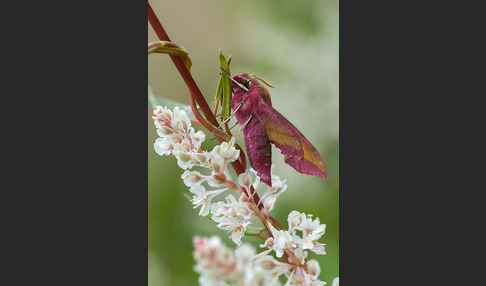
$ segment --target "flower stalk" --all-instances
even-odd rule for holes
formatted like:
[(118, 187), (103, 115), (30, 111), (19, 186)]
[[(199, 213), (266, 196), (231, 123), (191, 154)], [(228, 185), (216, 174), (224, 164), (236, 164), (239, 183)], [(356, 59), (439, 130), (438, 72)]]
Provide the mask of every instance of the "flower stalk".
[[(215, 135), (218, 142), (227, 141), (231, 138), (231, 131), (226, 127), (226, 134), (216, 127), (219, 123), (210, 108), (200, 90), (198, 86), (195, 82), (190, 72), (186, 67), (181, 57), (169, 54), (169, 56), (176, 67), (187, 86), (189, 91), (190, 104), (193, 112), (196, 118), (199, 122), (202, 125)], [(163, 41), (172, 42), (152, 8), (149, 2), (147, 2), (148, 6), (148, 19), (152, 27), (160, 40)], [(233, 162), (232, 165), (236, 173), (239, 175), (246, 171), (246, 158), (241, 158), (241, 160)], [(253, 198), (257, 206), (261, 209), (259, 194), (252, 189), (248, 196), (252, 195)], [(197, 105), (201, 108), (202, 113), (204, 114), (205, 118), (200, 114)], [(236, 145), (238, 150), (242, 151), (240, 146)], [(241, 162), (245, 159), (245, 163)]]

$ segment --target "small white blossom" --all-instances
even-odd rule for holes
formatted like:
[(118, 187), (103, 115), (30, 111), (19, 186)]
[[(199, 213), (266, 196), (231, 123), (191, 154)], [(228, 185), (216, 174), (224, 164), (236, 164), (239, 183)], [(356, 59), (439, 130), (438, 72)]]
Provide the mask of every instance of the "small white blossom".
[(217, 223), (218, 223), (217, 227), (221, 229), (231, 231), (230, 237), (235, 244), (239, 245), (244, 234), (251, 223), (250, 220), (252, 218), (252, 214), (250, 210), (245, 202), (243, 202), (244, 195), (242, 194), (237, 202), (233, 195), (228, 195), (225, 200), (225, 202), (219, 201), (214, 204), (211, 212), (212, 216), (210, 217)]
[(249, 173), (251, 173), (254, 179), (253, 186), (255, 189), (259, 189), (258, 188), (260, 184), (260, 179), (257, 174), (257, 171), (252, 168), (250, 168), (249, 171)]
[(219, 145), (215, 146), (211, 152), (214, 156), (223, 158), (226, 162), (232, 162), (236, 161), (239, 157), (240, 151), (238, 150), (234, 147), (235, 141), (234, 137), (232, 137), (232, 139), (228, 142), (223, 142)]
[(172, 124), (173, 128), (182, 129), (180, 130), (188, 131), (191, 126), (191, 123), (189, 118), (187, 114), (184, 110), (177, 106), (173, 109), (173, 117)]
[(165, 138), (157, 138), (155, 142), (154, 143), (154, 149), (156, 153), (162, 156), (165, 155), (170, 155), (172, 151), (173, 147), (173, 146), (170, 141), (169, 141)]
[(193, 132), (191, 135), (191, 136), (193, 144), (195, 149), (199, 149), (201, 146), (201, 145), (205, 140), (205, 133), (200, 130), (196, 132)]
[(294, 232), (295, 229), (301, 225), (304, 219), (305, 215), (299, 212), (294, 210), (295, 211), (291, 211), (291, 212), (288, 216), (288, 220), (289, 230), (290, 232)]
[(334, 278), (333, 283), (332, 281), (332, 286), (339, 286), (339, 277), (335, 277), (337, 278)]
[(320, 267), (319, 263), (315, 260), (313, 259), (306, 262), (307, 273), (311, 275), (311, 277), (316, 278), (319, 276), (321, 270)]
[(157, 128), (158, 128), (166, 123), (171, 121), (173, 116), (172, 111), (167, 108), (167, 107), (158, 106), (154, 108), (153, 115), (152, 117)]
[(272, 164), (271, 169), (271, 174), (272, 186), (269, 191), (272, 195), (279, 195), (284, 192), (286, 191), (287, 187), (286, 180), (283, 180), (278, 176), (274, 174), (274, 169), (275, 165)]
[(199, 172), (195, 171), (185, 171), (181, 176), (185, 185), (188, 187), (190, 187), (197, 184), (200, 184), (207, 180), (207, 177), (203, 175)]
[[(305, 250), (297, 245), (297, 247), (293, 249), (292, 250), (293, 255), (292, 259), (295, 259), (295, 261), (293, 261), (293, 263), (298, 264), (304, 264), (308, 254)], [(295, 236), (294, 239), (295, 241)]]
[(189, 152), (178, 150), (179, 151), (174, 151), (174, 154), (177, 159), (177, 163), (179, 166), (181, 168), (185, 170), (192, 168), (194, 165), (193, 161), (192, 154)]
[(299, 227), (299, 229), (303, 231), (304, 235), (305, 236), (309, 236), (309, 238), (313, 240), (317, 240), (319, 239), (325, 234), (326, 226), (325, 224), (320, 224), (320, 222), (319, 217), (312, 221), (312, 215), (307, 215), (306, 217), (305, 215), (303, 221)]
[(269, 196), (263, 199), (263, 201), (264, 209), (269, 213), (274, 208), (277, 198), (276, 196)]
[(272, 233), (273, 237), (267, 239), (266, 243), (265, 241), (265, 246), (270, 245), (271, 245), (271, 250), (272, 248), (275, 252), (277, 257), (282, 257), (284, 250), (293, 248), (297, 246), (292, 236), (288, 231), (282, 230), (278, 230), (273, 227), (269, 222), (269, 227)]
[(201, 206), (201, 208), (199, 214), (201, 216), (207, 216), (209, 213), (211, 205), (211, 201), (218, 195), (227, 190), (225, 189), (216, 190), (210, 191), (206, 191), (206, 189), (201, 185), (194, 185), (190, 188), (190, 192), (194, 195), (192, 201), (195, 209), (196, 208)]
[(318, 240), (325, 234), (326, 224), (320, 224), (319, 217), (313, 220), (311, 215), (306, 215), (302, 213), (296, 211), (292, 211), (288, 217), (289, 229), (294, 235), (296, 230), (301, 230), (303, 235), (301, 239), (299, 239), (299, 244), (303, 249), (307, 249), (311, 250), (317, 254), (323, 255), (326, 254), (325, 248), (325, 244), (319, 243)]
[[(289, 276), (286, 286), (322, 286), (327, 284), (326, 282), (318, 280), (317, 276), (319, 275), (320, 269), (312, 269), (312, 272), (309, 272), (308, 267), (309, 269), (309, 265), (307, 265), (307, 271), (302, 267), (296, 267)], [(313, 267), (316, 266), (311, 264), (310, 267)], [(317, 273), (314, 271), (318, 271)]]
[(236, 273), (234, 273), (237, 263), (236, 259), (233, 253), (223, 245), (218, 237), (213, 237), (209, 239), (206, 238), (194, 237), (194, 257), (197, 263), (195, 270), (201, 274), (200, 281), (201, 285), (220, 285), (218, 281), (223, 281), (232, 277)]
[[(268, 214), (271, 212), (274, 207), (277, 199), (280, 195), (281, 194), (286, 191), (287, 187), (286, 180), (283, 180), (278, 176), (274, 174), (274, 165), (272, 164), (271, 168), (272, 176), (271, 174), (272, 182), (272, 187), (268, 187), (266, 184), (267, 191), (263, 197), (261, 198), (263, 202), (264, 208), (265, 213)], [(258, 179), (255, 183), (257, 186), (259, 182), (259, 177)]]
[(252, 178), (249, 171), (243, 173), (238, 176), (238, 182), (241, 188), (242, 187), (246, 189), (244, 190), (249, 190), (251, 185), (252, 185)]

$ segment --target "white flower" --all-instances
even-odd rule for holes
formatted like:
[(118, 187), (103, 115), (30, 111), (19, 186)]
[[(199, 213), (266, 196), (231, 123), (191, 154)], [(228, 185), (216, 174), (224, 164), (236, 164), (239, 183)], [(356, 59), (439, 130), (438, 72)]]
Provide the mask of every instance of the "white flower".
[(295, 229), (301, 225), (305, 217), (305, 215), (297, 211), (293, 210), (288, 216), (288, 220), (289, 230), (290, 232), (294, 232)]
[(241, 188), (242, 187), (246, 189), (246, 190), (250, 189), (250, 185), (252, 185), (252, 178), (249, 172), (248, 171), (243, 173), (238, 176), (238, 182)]
[(273, 236), (273, 238), (268, 238), (264, 245), (268, 247), (269, 245), (275, 252), (277, 257), (282, 257), (284, 250), (294, 248), (297, 246), (292, 236), (288, 231), (282, 230), (278, 230), (273, 227), (271, 223), (268, 224)]
[(225, 172), (225, 168), (226, 164), (224, 158), (223, 158), (216, 153), (211, 152), (209, 156), (209, 166), (213, 173), (216, 174), (222, 174)]
[(156, 131), (159, 136), (161, 137), (165, 137), (174, 133), (174, 130), (170, 127), (161, 125), (161, 126), (158, 127)]
[(208, 178), (199, 172), (195, 171), (185, 171), (181, 176), (185, 185), (188, 187), (190, 187), (197, 184), (201, 184), (203, 182)]
[(210, 217), (217, 223), (218, 223), (217, 227), (221, 229), (231, 231), (230, 237), (235, 244), (239, 245), (248, 227), (251, 223), (250, 220), (252, 217), (251, 211), (249, 209), (246, 203), (243, 202), (244, 195), (242, 194), (237, 202), (233, 195), (228, 195), (225, 200), (225, 202), (220, 201), (215, 203), (211, 211), (212, 216)]
[(307, 273), (313, 278), (317, 279), (321, 271), (319, 263), (315, 260), (313, 259), (306, 262)]
[(270, 272), (273, 276), (278, 276), (287, 272), (289, 272), (292, 267), (292, 266), (286, 263), (281, 262), (277, 260), (272, 256), (268, 255), (264, 255), (256, 259), (255, 262), (258, 266)]
[(275, 203), (277, 199), (277, 196), (268, 196), (263, 200), (263, 204), (265, 209), (268, 213), (272, 210), (273, 210)]
[[(294, 263), (297, 264), (304, 264), (308, 254), (305, 250), (297, 245), (297, 248), (294, 248), (292, 251), (294, 257), (291, 258), (297, 260), (292, 262)], [(295, 237), (294, 238), (295, 240)]]
[(245, 222), (243, 223), (236, 223), (233, 228), (231, 232), (231, 239), (235, 244), (239, 245), (241, 244), (241, 240), (244, 235), (249, 222)]
[(339, 277), (335, 277), (337, 278), (334, 278), (333, 283), (332, 281), (332, 286), (339, 286)]
[(218, 195), (224, 192), (226, 189), (215, 190), (213, 191), (206, 191), (206, 189), (201, 185), (194, 185), (190, 188), (190, 192), (194, 195), (192, 201), (194, 208), (201, 206), (201, 208), (199, 214), (201, 216), (206, 216), (208, 215), (211, 208), (211, 204), (213, 199)]
[(201, 146), (202, 142), (204, 142), (205, 138), (205, 133), (200, 130), (196, 132), (192, 132), (191, 135), (192, 142), (193, 144), (195, 149), (199, 149)]
[(328, 253), (326, 252), (325, 248), (325, 245), (327, 244), (323, 244), (316, 241), (313, 241), (313, 244), (311, 248), (307, 248), (313, 251), (315, 253), (320, 255), (324, 255)]
[(162, 156), (163, 155), (170, 155), (172, 151), (173, 147), (171, 143), (165, 138), (157, 138), (155, 142), (154, 143), (154, 149), (156, 153)]
[(163, 123), (166, 123), (171, 121), (173, 116), (172, 111), (167, 108), (168, 107), (156, 106), (153, 111), (153, 115), (152, 117), (157, 128)]
[(320, 222), (319, 217), (312, 221), (312, 215), (307, 215), (309, 216), (304, 216), (304, 217), (303, 221), (299, 227), (303, 232), (304, 236), (308, 236), (309, 238), (313, 240), (317, 240), (319, 239), (325, 234), (326, 226), (325, 224), (320, 224)]
[(279, 195), (284, 192), (286, 191), (287, 187), (286, 180), (283, 180), (278, 176), (274, 174), (274, 169), (275, 165), (272, 164), (271, 169), (271, 173), (272, 187), (271, 187), (269, 192), (273, 195)]
[(318, 240), (325, 234), (326, 224), (320, 224), (319, 217), (312, 221), (312, 215), (306, 215), (302, 213), (296, 211), (292, 211), (288, 217), (289, 230), (295, 235), (295, 230), (301, 230), (303, 235), (301, 239), (298, 240), (301, 248), (311, 250), (317, 254), (323, 255), (326, 254), (325, 248), (325, 244), (319, 243)]
[[(283, 193), (287, 189), (287, 185), (285, 180), (283, 180), (278, 176), (274, 174), (274, 167), (273, 163), (271, 167), (272, 177), (272, 187), (269, 187), (266, 185), (268, 191), (265, 194), (261, 199), (263, 201), (264, 209), (265, 213), (268, 214), (274, 207), (277, 199), (279, 195)], [(259, 181), (259, 177), (257, 182), (256, 180), (254, 185), (258, 185)]]
[(200, 283), (206, 283), (204, 285), (221, 285), (219, 284), (210, 284), (213, 283), (218, 283), (218, 281), (223, 281), (233, 276), (237, 262), (233, 253), (223, 245), (218, 237), (207, 238), (195, 237), (193, 242), (195, 250), (194, 253), (194, 257), (197, 263), (195, 270), (201, 274)]
[(223, 142), (219, 145), (215, 146), (211, 152), (215, 157), (220, 157), (224, 159), (225, 161), (230, 162), (236, 161), (239, 157), (240, 151), (238, 150), (234, 147), (235, 141), (234, 137), (232, 137), (230, 141), (231, 142)]
[(194, 165), (194, 164), (191, 152), (184, 151), (179, 149), (180, 150), (174, 150), (173, 153), (176, 158), (177, 158), (177, 163), (179, 166), (181, 168), (185, 170), (192, 168)]
[[(289, 277), (286, 286), (322, 286), (327, 284), (326, 282), (318, 280), (317, 277), (318, 273), (314, 276), (315, 272), (312, 274), (305, 270), (304, 268), (300, 267), (296, 267)], [(320, 271), (320, 269), (313, 269), (313, 271), (317, 270)], [(316, 265), (311, 265), (312, 268)]]
[(177, 106), (173, 109), (173, 117), (172, 124), (173, 128), (176, 128), (187, 132), (191, 126), (191, 124), (190, 120), (185, 111)]
[(260, 179), (257, 174), (256, 170), (255, 170), (252, 168), (250, 168), (249, 171), (253, 176), (255, 178), (253, 184), (253, 186), (255, 190), (258, 189), (260, 183)]
[(197, 165), (203, 167), (208, 168), (209, 153), (207, 152), (203, 152), (199, 153), (194, 153), (193, 160), (195, 160), (197, 163)]

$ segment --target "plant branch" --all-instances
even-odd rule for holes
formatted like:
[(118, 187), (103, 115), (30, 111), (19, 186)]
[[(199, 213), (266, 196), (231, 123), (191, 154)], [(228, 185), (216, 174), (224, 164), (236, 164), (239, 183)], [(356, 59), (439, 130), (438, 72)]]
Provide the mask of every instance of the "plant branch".
[[(231, 133), (226, 125), (226, 133), (218, 128), (219, 124), (215, 116), (211, 110), (190, 72), (185, 65), (181, 57), (175, 55), (169, 54), (169, 56), (189, 89), (190, 102), (192, 110), (200, 124), (205, 127), (216, 136), (216, 138), (220, 143), (228, 140), (228, 136), (231, 137)], [(160, 40), (169, 42), (171, 41), (148, 1), (148, 19), (152, 27)], [(241, 147), (237, 144), (234, 145), (240, 152), (240, 160), (233, 162), (232, 166), (237, 174), (240, 175), (246, 171), (246, 157)], [(259, 213), (263, 206), (259, 196), (252, 186), (246, 194), (254, 203)], [(270, 216), (269, 217), (271, 223), (278, 226), (281, 230), (283, 228), (277, 220)], [(200, 108), (205, 117), (205, 120), (198, 111), (197, 104)], [(264, 216), (261, 217), (265, 226), (266, 226), (266, 220)], [(272, 233), (266, 227), (271, 237)]]
[[(173, 55), (169, 55), (172, 61), (181, 75), (187, 86), (190, 92), (190, 94), (195, 100), (200, 107), (207, 120), (215, 126), (219, 125), (216, 119), (212, 113), (210, 108), (207, 103), (189, 71), (184, 64), (181, 58)], [(158, 19), (148, 1), (148, 19), (158, 37), (162, 41), (171, 41), (168, 35), (165, 31), (162, 25)]]

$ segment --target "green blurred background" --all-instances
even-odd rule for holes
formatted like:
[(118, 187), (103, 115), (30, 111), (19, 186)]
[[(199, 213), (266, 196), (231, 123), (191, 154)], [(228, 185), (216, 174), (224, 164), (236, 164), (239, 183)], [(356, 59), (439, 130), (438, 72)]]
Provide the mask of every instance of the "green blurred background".
[[(225, 55), (232, 55), (231, 73), (251, 72), (272, 83), (276, 87), (270, 90), (274, 107), (299, 128), (320, 152), (327, 166), (328, 180), (324, 181), (312, 176), (301, 175), (283, 162), (283, 156), (273, 146), (273, 159), (276, 174), (287, 179), (288, 190), (281, 195), (272, 214), (286, 226), (288, 214), (292, 209), (315, 215), (327, 226), (327, 233), (321, 241), (327, 244), (327, 255), (321, 256), (310, 253), (310, 257), (319, 260), (322, 269), (320, 279), (329, 283), (339, 274), (339, 253), (338, 236), (339, 232), (338, 115), (338, 57), (339, 53), (338, 0), (253, 0), (243, 1), (221, 0), (188, 0), (182, 1), (152, 0), (151, 4), (172, 40), (186, 48), (190, 53), (193, 63), (192, 74), (212, 107), (218, 76), (218, 48), (222, 49)], [(228, 239), (228, 233), (218, 229), (206, 218), (198, 215), (184, 195), (187, 191), (180, 178), (182, 172), (173, 157), (159, 157), (153, 150), (153, 143), (156, 137), (152, 119), (147, 117), (148, 131), (149, 196), (148, 207), (149, 285), (198, 285), (198, 275), (193, 271), (192, 236), (220, 236), (228, 247), (235, 248), (234, 244)], [(167, 55), (150, 55), (148, 62), (148, 80), (155, 93), (182, 103), (188, 104), (187, 88)], [(244, 241), (257, 247), (261, 240), (245, 237)], [(148, 42), (157, 40), (152, 28), (148, 27)], [(237, 141), (244, 146), (240, 135)]]

